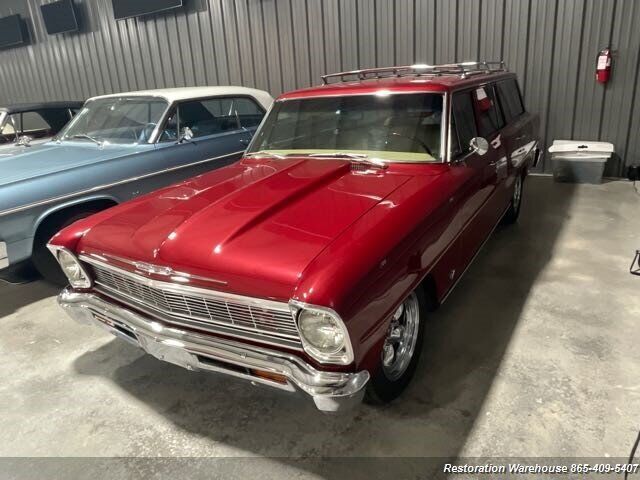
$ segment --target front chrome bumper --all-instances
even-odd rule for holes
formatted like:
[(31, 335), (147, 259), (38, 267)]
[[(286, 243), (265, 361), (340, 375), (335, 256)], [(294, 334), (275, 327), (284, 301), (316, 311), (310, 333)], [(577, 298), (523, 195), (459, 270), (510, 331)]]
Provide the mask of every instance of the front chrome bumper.
[(81, 323), (98, 325), (118, 337), (138, 346), (155, 357), (191, 370), (205, 370), (219, 372), (291, 392), (302, 390), (312, 397), (318, 409), (329, 412), (339, 411), (361, 403), (370, 374), (366, 371), (354, 373), (319, 371), (298, 357), (289, 354), (177, 328), (145, 317), (135, 312), (117, 305), (94, 293), (78, 293), (67, 287), (58, 297), (58, 303), (70, 317)]

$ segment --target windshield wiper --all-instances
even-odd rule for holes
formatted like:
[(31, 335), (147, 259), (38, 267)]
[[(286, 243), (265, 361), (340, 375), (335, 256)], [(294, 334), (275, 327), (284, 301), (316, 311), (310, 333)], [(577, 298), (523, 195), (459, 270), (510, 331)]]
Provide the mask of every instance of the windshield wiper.
[(95, 138), (90, 136), (86, 134), (75, 134), (77, 135), (73, 135), (69, 138), (76, 139), (87, 139), (95, 143), (99, 146), (102, 147), (103, 143)]
[(251, 152), (245, 155), (245, 157), (261, 156), (266, 157), (270, 157), (280, 159), (284, 159), (287, 157), (286, 156), (279, 154), (267, 151), (257, 151), (255, 152)]
[(307, 155), (310, 157), (316, 157), (343, 158), (351, 160), (355, 162), (363, 163), (383, 169), (385, 169), (388, 167), (387, 163), (379, 159), (371, 158), (365, 154), (360, 154), (344, 152), (334, 152), (330, 153), (316, 153)]
[(311, 157), (320, 157), (343, 158), (347, 158), (357, 160), (368, 159), (368, 156), (365, 154), (359, 154), (343, 152), (332, 152), (330, 153), (314, 153), (305, 155)]

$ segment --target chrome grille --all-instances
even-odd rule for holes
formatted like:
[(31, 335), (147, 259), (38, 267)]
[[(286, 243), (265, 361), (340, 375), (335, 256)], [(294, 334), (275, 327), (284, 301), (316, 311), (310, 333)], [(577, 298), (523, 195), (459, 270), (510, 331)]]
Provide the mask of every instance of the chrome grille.
[(96, 284), (123, 295), (137, 303), (168, 314), (171, 318), (176, 317), (185, 318), (203, 326), (220, 325), (292, 340), (299, 344), (299, 336), (295, 322), (287, 304), (248, 298), (243, 302), (244, 297), (228, 296), (212, 291), (207, 291), (206, 295), (199, 292), (188, 291), (196, 288), (173, 285), (167, 282), (152, 282), (143, 277), (111, 267), (107, 267), (91, 262), (91, 266), (94, 272)]

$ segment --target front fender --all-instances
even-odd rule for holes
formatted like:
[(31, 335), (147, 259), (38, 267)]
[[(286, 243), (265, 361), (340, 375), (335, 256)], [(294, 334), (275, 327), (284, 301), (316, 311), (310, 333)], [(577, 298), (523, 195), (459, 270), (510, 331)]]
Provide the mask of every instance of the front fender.
[(45, 220), (52, 215), (67, 208), (95, 202), (99, 202), (103, 201), (110, 202), (117, 204), (121, 203), (121, 200), (110, 194), (97, 194), (91, 196), (71, 199), (62, 203), (51, 205), (40, 213), (35, 221), (31, 236), (35, 236), (35, 233), (44, 220)]

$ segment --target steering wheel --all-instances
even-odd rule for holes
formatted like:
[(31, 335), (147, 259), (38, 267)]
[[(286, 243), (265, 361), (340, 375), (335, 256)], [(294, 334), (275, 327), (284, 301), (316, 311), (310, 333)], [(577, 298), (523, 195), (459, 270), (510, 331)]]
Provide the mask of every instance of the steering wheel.
[(139, 143), (146, 142), (148, 141), (150, 136), (155, 128), (156, 128), (157, 124), (152, 122), (149, 122), (142, 128), (139, 135), (138, 135), (136, 139)]
[(408, 139), (421, 146), (430, 156), (434, 157), (434, 156), (430, 148), (423, 141), (416, 137), (409, 136), (401, 134), (397, 132), (390, 132), (390, 135), (397, 136), (399, 137)]

